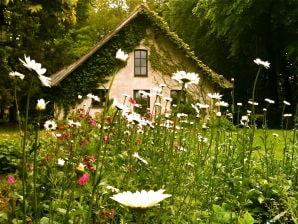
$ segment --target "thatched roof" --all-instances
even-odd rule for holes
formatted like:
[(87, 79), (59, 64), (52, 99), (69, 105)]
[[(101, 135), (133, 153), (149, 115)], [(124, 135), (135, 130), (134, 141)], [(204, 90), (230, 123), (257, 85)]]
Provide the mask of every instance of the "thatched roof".
[(170, 29), (167, 23), (161, 17), (144, 5), (140, 5), (124, 20), (112, 31), (102, 39), (84, 55), (76, 61), (50, 76), (52, 80), (52, 85), (56, 86), (71, 73), (83, 63), (97, 51), (105, 44), (126, 25), (131, 21), (138, 15), (142, 13), (145, 13), (155, 25), (165, 32), (166, 36), (181, 49), (185, 52), (186, 57), (190, 58), (197, 64), (201, 71), (215, 83), (219, 86), (224, 89), (233, 87), (232, 83), (227, 80), (221, 75), (218, 74), (211, 69), (196, 57), (193, 51), (191, 51), (189, 46), (180, 39), (176, 33), (170, 31)]

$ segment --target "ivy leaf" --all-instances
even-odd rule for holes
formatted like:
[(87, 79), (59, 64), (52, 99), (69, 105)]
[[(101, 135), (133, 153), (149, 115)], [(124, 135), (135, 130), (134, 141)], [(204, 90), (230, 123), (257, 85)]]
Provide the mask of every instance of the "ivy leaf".
[(28, 9), (31, 13), (35, 13), (38, 12), (43, 9), (43, 8), (41, 4), (36, 4), (38, 5), (32, 5), (28, 7)]

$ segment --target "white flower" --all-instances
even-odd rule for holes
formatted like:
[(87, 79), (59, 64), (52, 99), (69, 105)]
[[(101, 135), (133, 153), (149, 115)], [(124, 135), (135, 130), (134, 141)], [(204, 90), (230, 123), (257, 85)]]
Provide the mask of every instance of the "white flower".
[(177, 116), (179, 118), (188, 117), (188, 115), (184, 113), (177, 113), (176, 117)]
[(65, 162), (65, 161), (66, 160), (62, 159), (59, 158), (57, 162), (58, 165), (60, 166), (64, 166)]
[(172, 98), (170, 97), (163, 97), (163, 101), (164, 100), (168, 102), (172, 102)]
[(80, 95), (78, 95), (78, 99), (82, 99), (82, 96)]
[(254, 102), (250, 100), (247, 102), (252, 105), (258, 105), (258, 103), (256, 102)]
[(152, 207), (153, 206), (165, 199), (172, 196), (169, 194), (163, 194), (164, 190), (160, 189), (162, 190), (154, 191), (153, 190), (147, 191), (143, 190), (133, 193), (129, 191), (113, 195), (111, 198), (112, 199), (126, 206), (134, 208), (143, 208), (143, 209)]
[(47, 120), (44, 124), (44, 128), (47, 130), (55, 130), (57, 127), (57, 123), (56, 125), (55, 121), (51, 120)]
[(143, 121), (140, 120), (142, 120), (140, 114), (136, 113), (132, 113), (130, 114), (124, 114), (125, 117), (129, 123), (132, 123), (139, 124)]
[(144, 159), (139, 156), (138, 152), (136, 152), (131, 156), (137, 159), (147, 165), (148, 165), (148, 162)]
[(26, 57), (26, 55), (24, 56), (25, 60), (24, 62), (22, 59), (18, 59), (23, 63), (24, 66), (30, 70), (34, 70), (38, 75), (38, 77), (43, 85), (49, 87), (51, 87), (51, 78), (42, 75), (46, 72), (46, 69), (41, 67), (41, 64), (36, 62), (35, 60), (31, 60), (30, 57)]
[(216, 113), (217, 118), (218, 117), (222, 117), (220, 116), (222, 115), (220, 111)]
[(264, 101), (268, 102), (270, 104), (274, 104), (275, 102), (275, 101), (268, 98), (265, 98)]
[(280, 136), (276, 133), (274, 133), (272, 134), (274, 138), (278, 138)]
[(201, 109), (205, 109), (209, 108), (209, 105), (206, 104), (196, 103), (196, 107), (197, 106)]
[(130, 110), (127, 106), (121, 103), (120, 104), (116, 98), (113, 99), (113, 104), (112, 105), (117, 108), (117, 109), (122, 111), (124, 113), (128, 113)]
[(109, 190), (110, 190), (115, 193), (119, 192), (119, 189), (109, 185), (108, 185), (105, 187)]
[(38, 99), (36, 107), (36, 110), (40, 111), (41, 110), (45, 110), (46, 106), (46, 103), (44, 99)]
[(100, 101), (99, 97), (90, 93), (86, 95), (88, 96), (86, 97), (90, 98), (95, 101), (100, 102)]
[(11, 72), (10, 71), (9, 76), (13, 77), (17, 77), (21, 79), (22, 81), (24, 78), (26, 76), (16, 71), (15, 72)]
[(79, 163), (77, 167), (75, 168), (79, 171), (82, 171), (82, 173), (85, 169), (85, 165), (83, 163)]
[(38, 76), (43, 86), (50, 87), (51, 87), (51, 78), (44, 76), (39, 74)]
[(179, 71), (175, 73), (173, 73), (172, 79), (173, 79), (179, 82), (180, 83), (185, 83), (185, 87), (187, 88), (187, 85), (192, 84), (198, 84), (199, 82), (199, 78), (198, 74), (194, 73), (187, 73), (184, 71)]
[(241, 119), (241, 121), (240, 121), (242, 125), (247, 126), (247, 125), (249, 121), (249, 117), (247, 116), (242, 116)]
[(128, 58), (128, 54), (124, 54), (126, 53), (120, 49), (119, 48), (116, 54), (116, 59), (122, 60), (123, 61), (127, 61)]
[(81, 123), (79, 121), (75, 122), (72, 120), (68, 120), (68, 125), (72, 127), (80, 127), (81, 125)]
[(192, 104), (191, 103), (192, 109), (193, 107), (198, 115), (200, 112), (200, 111), (196, 105)]
[(258, 65), (260, 65), (267, 69), (270, 68), (270, 63), (267, 61), (262, 61), (262, 60), (258, 58), (254, 60), (254, 64), (255, 63)]
[(227, 102), (223, 101), (218, 101), (220, 102), (216, 102), (215, 105), (220, 107), (220, 106), (224, 107), (228, 107), (229, 104)]
[(243, 103), (239, 102), (238, 101), (237, 106), (242, 106), (242, 104)]
[(292, 105), (287, 101), (284, 100), (283, 103), (288, 106)]
[(202, 129), (207, 129), (208, 127), (206, 123), (204, 122), (202, 125)]
[(24, 55), (25, 61), (21, 60), (23, 59), (19, 59), (23, 64), (26, 67), (30, 70), (34, 70), (37, 74), (42, 75), (46, 72), (46, 69), (45, 68), (41, 68), (41, 64), (36, 62), (35, 60), (31, 60), (30, 57), (31, 56), (27, 57), (25, 56), (27, 55)]
[(150, 92), (147, 92), (143, 90), (139, 90), (138, 93), (141, 95), (150, 97), (151, 96)]
[(221, 95), (218, 93), (208, 93), (207, 96), (212, 99), (215, 99), (220, 100), (222, 96), (223, 95)]
[(283, 114), (283, 117), (292, 117), (292, 114)]

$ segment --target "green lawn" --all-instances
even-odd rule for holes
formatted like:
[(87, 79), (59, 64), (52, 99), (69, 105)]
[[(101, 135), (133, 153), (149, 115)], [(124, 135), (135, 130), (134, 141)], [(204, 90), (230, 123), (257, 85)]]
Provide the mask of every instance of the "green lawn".
[(18, 127), (16, 124), (4, 123), (0, 123), (0, 140), (8, 139), (12, 139), (13, 137), (13, 139), (17, 138), (19, 134)]

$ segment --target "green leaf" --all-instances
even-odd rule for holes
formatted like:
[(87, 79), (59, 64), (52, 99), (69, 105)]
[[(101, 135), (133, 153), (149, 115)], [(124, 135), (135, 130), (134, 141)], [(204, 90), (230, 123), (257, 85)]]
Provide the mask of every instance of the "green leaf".
[(253, 218), (249, 212), (246, 212), (243, 217), (244, 218), (241, 218), (237, 221), (239, 221), (239, 224), (251, 224), (255, 223), (255, 219)]
[(0, 212), (0, 221), (8, 220), (8, 217), (6, 213), (2, 212)]
[(265, 197), (263, 195), (259, 195), (261, 196), (258, 196), (258, 200), (261, 205), (264, 201), (265, 199)]

